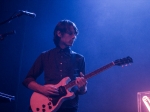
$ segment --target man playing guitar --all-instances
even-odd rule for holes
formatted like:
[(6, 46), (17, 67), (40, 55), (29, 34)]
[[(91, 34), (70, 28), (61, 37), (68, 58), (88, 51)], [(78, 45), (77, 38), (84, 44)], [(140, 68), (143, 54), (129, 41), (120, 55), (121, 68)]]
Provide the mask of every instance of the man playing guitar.
[[(42, 52), (38, 58), (37, 58), (29, 72), (23, 82), (24, 85), (35, 92), (44, 96), (50, 101), (52, 98), (56, 98), (58, 100), (52, 100), (53, 105), (52, 103), (45, 104), (41, 104), (41, 106), (37, 107), (36, 106), (34, 111), (31, 104), (32, 111), (41, 112), (46, 112), (48, 111), (45, 111), (48, 105), (49, 112), (77, 112), (79, 95), (82, 94), (86, 93), (87, 89), (87, 80), (83, 77), (85, 73), (85, 61), (83, 56), (71, 50), (70, 48), (73, 44), (78, 34), (78, 30), (76, 26), (72, 21), (68, 20), (61, 20), (56, 26), (54, 30), (54, 36), (53, 40), (56, 47), (50, 50)], [(68, 82), (68, 79), (64, 79), (65, 77), (69, 77), (69, 79), (74, 80), (75, 80), (75, 85), (77, 86), (74, 86), (66, 90), (67, 87), (64, 87), (63, 91), (61, 88), (65, 85), (64, 83)], [(37, 77), (43, 73), (44, 71), (44, 76), (45, 84), (41, 85), (36, 82)], [(65, 99), (62, 98), (65, 97), (71, 93), (69, 92), (73, 92), (73, 97)], [(34, 102), (33, 100), (33, 104), (38, 102)]]

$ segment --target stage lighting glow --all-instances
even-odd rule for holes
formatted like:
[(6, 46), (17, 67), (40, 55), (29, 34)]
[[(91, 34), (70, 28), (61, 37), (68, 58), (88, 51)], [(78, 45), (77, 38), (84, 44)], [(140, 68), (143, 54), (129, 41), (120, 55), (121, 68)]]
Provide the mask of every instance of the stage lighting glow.
[(149, 97), (145, 96), (143, 96), (142, 99), (149, 112), (150, 112), (150, 101)]

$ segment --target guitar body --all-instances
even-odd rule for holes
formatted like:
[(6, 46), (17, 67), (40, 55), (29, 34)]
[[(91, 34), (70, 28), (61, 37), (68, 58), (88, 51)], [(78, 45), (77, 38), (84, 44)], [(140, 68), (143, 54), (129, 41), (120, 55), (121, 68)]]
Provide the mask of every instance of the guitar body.
[(35, 92), (32, 95), (30, 99), (30, 105), (33, 112), (56, 112), (64, 101), (68, 99), (73, 99), (75, 96), (73, 92), (70, 92), (70, 89), (66, 90), (64, 86), (70, 82), (71, 81), (69, 77), (66, 77), (62, 79), (58, 84), (54, 85), (57, 88), (59, 88), (59, 93), (60, 95), (55, 96), (51, 97), (47, 97), (39, 93)]

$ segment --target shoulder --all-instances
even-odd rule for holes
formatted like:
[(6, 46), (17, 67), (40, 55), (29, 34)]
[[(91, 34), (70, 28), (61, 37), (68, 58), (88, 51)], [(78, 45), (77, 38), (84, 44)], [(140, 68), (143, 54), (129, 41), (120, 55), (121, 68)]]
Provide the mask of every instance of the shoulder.
[(50, 58), (48, 57), (54, 55), (56, 50), (55, 49), (54, 47), (53, 49), (47, 50), (40, 53), (39, 57), (43, 59)]
[(53, 49), (47, 50), (42, 52), (41, 55), (47, 55), (56, 51), (56, 49), (54, 47)]
[(83, 55), (78, 53), (74, 51), (71, 51), (72, 54), (75, 55), (79, 57), (85, 57)]
[(83, 55), (73, 51), (71, 51), (71, 54), (77, 58), (75, 59), (83, 59), (84, 61), (84, 56)]

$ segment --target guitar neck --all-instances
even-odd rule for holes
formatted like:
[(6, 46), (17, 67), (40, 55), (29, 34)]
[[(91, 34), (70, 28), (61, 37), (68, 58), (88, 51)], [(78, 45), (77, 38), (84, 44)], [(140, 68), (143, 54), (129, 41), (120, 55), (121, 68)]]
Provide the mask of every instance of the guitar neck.
[[(87, 80), (92, 77), (98, 74), (99, 73), (100, 73), (106, 70), (107, 69), (108, 69), (115, 65), (114, 62), (112, 62), (108, 64), (90, 73), (84, 76), (85, 79)], [(65, 86), (66, 89), (71, 88), (76, 85), (75, 83), (75, 79), (74, 81), (72, 81), (66, 85)]]

